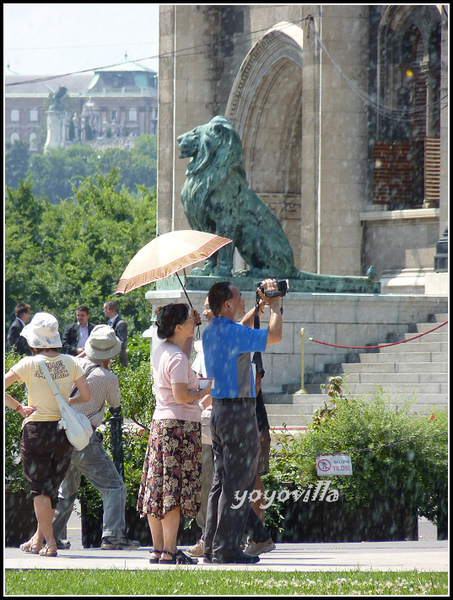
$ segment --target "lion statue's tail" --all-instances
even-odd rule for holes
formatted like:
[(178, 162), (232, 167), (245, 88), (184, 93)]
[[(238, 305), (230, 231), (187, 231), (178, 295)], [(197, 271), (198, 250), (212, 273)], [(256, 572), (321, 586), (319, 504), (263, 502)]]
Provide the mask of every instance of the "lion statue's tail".
[(349, 291), (354, 292), (359, 291), (375, 293), (380, 291), (380, 283), (373, 280), (377, 273), (375, 266), (370, 266), (367, 272), (366, 276), (352, 276), (330, 275), (320, 274), (302, 271), (293, 266), (293, 268), (289, 278), (300, 281), (306, 282), (312, 291), (340, 292)]

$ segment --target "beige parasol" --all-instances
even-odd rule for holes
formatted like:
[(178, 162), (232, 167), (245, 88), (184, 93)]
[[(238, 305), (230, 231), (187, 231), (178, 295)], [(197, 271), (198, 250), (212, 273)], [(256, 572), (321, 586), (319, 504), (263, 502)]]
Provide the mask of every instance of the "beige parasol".
[[(173, 274), (177, 275), (180, 282), (178, 271), (209, 257), (221, 248), (231, 242), (230, 239), (207, 233), (191, 230), (181, 230), (160, 235), (144, 246), (131, 260), (122, 274), (115, 293), (124, 293)], [(181, 282), (184, 292), (187, 294)]]

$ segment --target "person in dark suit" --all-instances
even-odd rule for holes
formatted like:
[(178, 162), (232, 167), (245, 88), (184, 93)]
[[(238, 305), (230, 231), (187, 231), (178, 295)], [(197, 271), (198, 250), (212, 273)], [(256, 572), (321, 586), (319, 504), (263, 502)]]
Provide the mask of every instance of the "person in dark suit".
[(15, 319), (11, 325), (8, 332), (8, 342), (10, 350), (15, 350), (18, 354), (30, 356), (32, 353), (25, 338), (20, 335), (21, 332), (30, 319), (31, 313), (31, 306), (24, 302), (19, 302), (15, 309)]
[(65, 328), (62, 341), (62, 349), (63, 353), (76, 356), (83, 352), (85, 344), (91, 332), (95, 325), (90, 323), (89, 320), (90, 315), (88, 307), (84, 305), (79, 305), (76, 310), (76, 315), (77, 321)]
[(104, 303), (103, 309), (105, 315), (109, 320), (108, 325), (114, 329), (116, 335), (122, 342), (122, 347), (119, 356), (120, 361), (123, 366), (128, 366), (128, 359), (126, 350), (127, 346), (127, 323), (118, 315), (118, 306), (116, 301), (111, 300)]

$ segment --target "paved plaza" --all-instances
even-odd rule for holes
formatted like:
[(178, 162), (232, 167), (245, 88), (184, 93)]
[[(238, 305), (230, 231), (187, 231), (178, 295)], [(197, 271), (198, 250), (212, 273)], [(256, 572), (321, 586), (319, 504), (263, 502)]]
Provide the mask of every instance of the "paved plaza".
[(222, 565), (204, 564), (202, 559), (195, 565), (162, 565), (149, 563), (149, 547), (143, 547), (131, 550), (102, 550), (98, 548), (84, 549), (81, 542), (81, 523), (77, 511), (73, 511), (68, 524), (67, 537), (71, 544), (71, 549), (58, 551), (58, 556), (53, 558), (23, 553), (19, 548), (6, 548), (4, 554), (4, 569), (120, 569), (129, 570), (194, 569), (209, 570), (213, 569), (275, 571), (303, 571), (307, 572), (360, 570), (399, 571), (411, 570), (428, 571), (448, 571), (449, 559), (449, 548), (448, 541), (437, 541), (437, 528), (425, 519), (419, 519), (419, 541), (338, 543), (277, 543), (275, 551), (260, 555), (260, 562), (255, 565)]
[(144, 547), (129, 551), (123, 550), (116, 551), (96, 549), (80, 549), (58, 550), (58, 556), (54, 558), (25, 554), (19, 548), (7, 548), (4, 557), (4, 568), (9, 569), (119, 569), (127, 570), (159, 569), (195, 569), (208, 570), (215, 569), (273, 571), (304, 571), (308, 572), (361, 570), (366, 571), (403, 571), (416, 569), (422, 571), (447, 571), (449, 562), (448, 541), (429, 541), (407, 542), (397, 542), (327, 543), (303, 543), (295, 544), (279, 543), (274, 551), (261, 555), (259, 564), (253, 565), (220, 565), (204, 564), (200, 558), (198, 565), (163, 565), (149, 564), (149, 548)]

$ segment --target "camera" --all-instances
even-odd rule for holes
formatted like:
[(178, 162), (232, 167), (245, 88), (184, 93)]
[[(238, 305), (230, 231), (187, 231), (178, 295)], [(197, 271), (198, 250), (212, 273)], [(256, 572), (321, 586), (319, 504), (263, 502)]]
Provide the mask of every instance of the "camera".
[(267, 290), (265, 293), (264, 289), (263, 282), (259, 282), (254, 285), (261, 290), (267, 297), (271, 298), (278, 297), (282, 297), (286, 295), (288, 291), (289, 287), (289, 283), (287, 279), (283, 280), (277, 280), (277, 290)]

